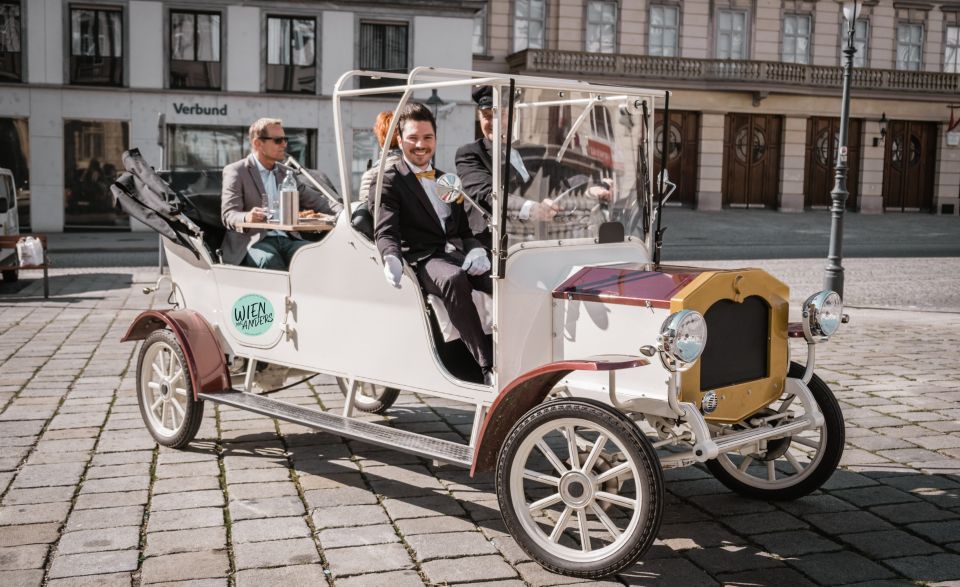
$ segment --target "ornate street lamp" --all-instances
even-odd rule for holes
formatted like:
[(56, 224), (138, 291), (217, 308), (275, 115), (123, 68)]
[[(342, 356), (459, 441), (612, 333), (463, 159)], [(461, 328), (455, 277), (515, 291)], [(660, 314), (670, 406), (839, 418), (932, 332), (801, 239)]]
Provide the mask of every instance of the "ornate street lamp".
[(842, 100), (837, 156), (835, 171), (835, 184), (831, 194), (831, 228), (827, 263), (825, 268), (824, 289), (834, 291), (843, 297), (844, 270), (841, 264), (842, 255), (843, 215), (849, 194), (846, 187), (847, 171), (847, 151), (851, 75), (856, 48), (854, 42), (855, 29), (861, 6), (859, 1), (842, 2), (843, 17), (848, 25), (847, 44), (843, 52), (845, 56), (844, 62)]

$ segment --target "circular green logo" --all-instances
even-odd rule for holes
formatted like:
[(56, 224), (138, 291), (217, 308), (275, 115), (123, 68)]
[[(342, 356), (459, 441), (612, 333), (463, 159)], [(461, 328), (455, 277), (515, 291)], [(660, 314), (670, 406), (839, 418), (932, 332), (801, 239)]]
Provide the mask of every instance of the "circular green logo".
[(274, 310), (272, 304), (265, 297), (255, 294), (247, 294), (238, 299), (234, 304), (232, 311), (234, 328), (244, 335), (257, 336), (269, 330), (274, 320)]

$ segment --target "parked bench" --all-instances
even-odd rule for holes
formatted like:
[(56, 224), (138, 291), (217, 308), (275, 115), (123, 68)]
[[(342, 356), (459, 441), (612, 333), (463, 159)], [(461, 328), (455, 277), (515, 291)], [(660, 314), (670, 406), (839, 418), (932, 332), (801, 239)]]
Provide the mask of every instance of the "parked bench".
[[(0, 271), (35, 269), (42, 269), (43, 273), (43, 280), (44, 298), (49, 298), (49, 290), (48, 267), (50, 263), (47, 253), (48, 249), (47, 244), (47, 237), (44, 235), (35, 235), (28, 235), (33, 236), (38, 239), (41, 243), (43, 251), (43, 263), (34, 265), (6, 264), (0, 264)], [(17, 242), (26, 235), (13, 235), (11, 236), (0, 236), (0, 250), (7, 249), (16, 249)], [(18, 259), (15, 255), (13, 258)]]

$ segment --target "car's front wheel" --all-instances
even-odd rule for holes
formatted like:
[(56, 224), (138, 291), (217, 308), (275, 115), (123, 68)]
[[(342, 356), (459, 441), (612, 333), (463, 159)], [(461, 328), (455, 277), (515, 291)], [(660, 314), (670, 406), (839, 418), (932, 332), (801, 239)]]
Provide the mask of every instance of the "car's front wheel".
[(535, 407), (516, 423), (501, 448), (496, 473), (498, 501), (507, 529), (525, 552), (548, 570), (577, 577), (594, 579), (618, 572), (634, 564), (653, 543), (659, 527), (663, 503), (663, 480), (659, 460), (649, 441), (628, 417), (600, 403), (586, 400), (557, 400)]
[[(843, 415), (836, 399), (830, 388), (818, 376), (813, 375), (808, 387), (824, 417), (824, 423), (821, 427), (804, 431), (796, 435), (767, 441), (759, 450), (745, 455), (738, 453), (723, 454), (705, 463), (711, 473), (728, 488), (744, 496), (758, 499), (782, 501), (796, 499), (815, 491), (830, 477), (838, 465), (844, 449), (845, 435)], [(772, 422), (787, 422), (796, 414), (808, 408), (798, 396), (786, 394), (775, 403), (734, 428), (738, 430), (749, 429), (756, 422), (773, 415)], [(800, 378), (804, 372), (804, 366), (792, 362), (787, 377)]]

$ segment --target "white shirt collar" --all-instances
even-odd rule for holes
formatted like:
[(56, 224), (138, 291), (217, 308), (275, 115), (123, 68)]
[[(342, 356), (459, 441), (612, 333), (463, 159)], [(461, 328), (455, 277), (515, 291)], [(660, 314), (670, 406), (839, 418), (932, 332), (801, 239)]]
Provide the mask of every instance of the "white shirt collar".
[(432, 170), (433, 168), (429, 163), (425, 168), (421, 168), (411, 163), (404, 153), (402, 157), (407, 166), (411, 169), (411, 171), (415, 173), (419, 173)]

